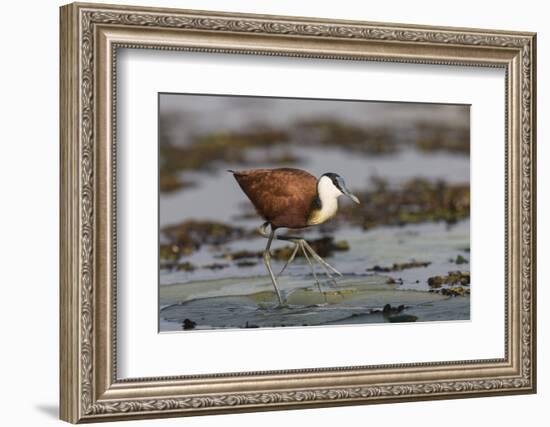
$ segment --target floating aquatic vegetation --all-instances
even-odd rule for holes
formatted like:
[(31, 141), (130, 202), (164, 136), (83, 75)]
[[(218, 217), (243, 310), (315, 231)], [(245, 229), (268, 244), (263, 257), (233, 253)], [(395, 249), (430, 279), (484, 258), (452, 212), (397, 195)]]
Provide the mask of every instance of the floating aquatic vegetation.
[(395, 263), (390, 267), (383, 267), (376, 265), (374, 267), (367, 269), (367, 271), (380, 272), (387, 272), (402, 271), (402, 270), (429, 266), (432, 262), (422, 262), (413, 260), (413, 261), (402, 263)]
[(399, 313), (405, 309), (406, 308), (404, 304), (398, 305), (400, 306), (394, 307), (389, 303), (384, 305), (384, 306), (381, 310), (379, 309), (372, 309), (368, 311), (371, 313), (377, 313), (392, 314)]
[(391, 323), (399, 323), (412, 322), (416, 322), (418, 319), (418, 317), (414, 315), (406, 314), (402, 314), (404, 315), (389, 316), (387, 320)]
[[(308, 240), (308, 242), (317, 254), (322, 257), (327, 257), (333, 255), (334, 252), (347, 251), (351, 250), (348, 242), (344, 240), (340, 241), (335, 241), (333, 237), (329, 236), (325, 236), (320, 238)], [(291, 254), (294, 249), (294, 246), (286, 246), (274, 250), (272, 254), (275, 259), (286, 260)], [(303, 257), (302, 251), (298, 251), (295, 257)]]
[(395, 285), (393, 284), (401, 285), (404, 283), (402, 278), (398, 278), (396, 279), (392, 277), (388, 276), (388, 277), (385, 283), (389, 285)]
[(203, 268), (213, 270), (218, 270), (226, 268), (230, 265), (227, 264), (219, 263), (209, 263), (211, 264), (206, 264), (201, 267)]
[[(333, 255), (334, 252), (343, 251), (347, 251), (351, 248), (349, 244), (346, 240), (338, 241), (334, 241), (334, 237), (326, 236), (316, 239), (307, 240), (308, 242), (321, 257), (325, 257)], [(263, 251), (257, 251), (240, 250), (233, 252), (227, 252), (217, 257), (235, 261), (251, 259), (252, 258), (261, 258), (263, 255)], [(288, 245), (270, 250), (272, 259), (286, 261), (292, 254), (295, 246), (289, 245)], [(303, 253), (299, 250), (295, 256), (298, 257), (303, 257)], [(244, 266), (249, 266), (248, 264)]]
[(408, 307), (403, 304), (395, 307), (390, 304), (386, 304), (382, 310), (370, 310), (370, 314), (382, 313), (383, 317), (388, 321), (392, 323), (405, 322), (415, 322), (419, 317), (409, 314), (401, 314)]
[(432, 182), (424, 179), (413, 179), (396, 188), (392, 188), (384, 179), (374, 179), (374, 189), (362, 193), (356, 192), (359, 199), (366, 201), (358, 206), (343, 205), (339, 211), (339, 220), (357, 224), (366, 229), (381, 225), (402, 225), (414, 223), (444, 221), (450, 224), (470, 216), (470, 184), (449, 184), (443, 181)]
[[(266, 128), (259, 128), (244, 132), (214, 132), (192, 137), (192, 143), (180, 145), (161, 141), (160, 148), (160, 157), (161, 169), (167, 173), (176, 171), (205, 170), (211, 168), (214, 162), (221, 161), (229, 163), (236, 163), (246, 164), (250, 163), (247, 157), (247, 150), (251, 148), (269, 147), (276, 144), (288, 143), (289, 137), (285, 131)], [(287, 153), (283, 159), (275, 159), (279, 163), (284, 162), (288, 163), (297, 160)]]
[(170, 261), (177, 261), (182, 254), (183, 248), (178, 245), (174, 244), (161, 244), (159, 248), (159, 255), (161, 260)]
[(450, 288), (443, 288), (439, 291), (442, 295), (453, 296), (463, 296), (470, 293), (470, 289), (465, 289), (462, 287), (454, 287)]
[(439, 288), (445, 285), (449, 285), (454, 286), (456, 285), (469, 286), (470, 282), (470, 272), (452, 271), (445, 276), (435, 276), (428, 278), (428, 285), (433, 288)]
[(436, 124), (429, 122), (418, 122), (416, 127), (417, 135), (415, 142), (416, 147), (423, 151), (445, 151), (469, 154), (470, 150), (470, 133), (469, 128), (465, 127)]
[(468, 263), (468, 260), (461, 255), (459, 254), (454, 260), (449, 260), (457, 264), (463, 264)]
[(432, 289), (428, 291), (431, 293), (435, 293), (440, 294), (446, 296), (454, 297), (459, 296), (463, 297), (467, 295), (470, 295), (470, 289), (462, 287), (463, 286), (457, 286), (455, 287), (447, 287), (436, 289)]
[(262, 252), (245, 250), (237, 250), (239, 251), (229, 252), (218, 256), (219, 258), (223, 258), (229, 260), (236, 260), (234, 261), (250, 258), (258, 258), (262, 256)]
[(159, 187), (161, 192), (165, 193), (172, 192), (178, 190), (182, 188), (182, 184), (176, 174), (166, 172), (161, 169), (159, 179)]
[(182, 322), (182, 329), (185, 330), (191, 330), (196, 328), (197, 323), (187, 318)]
[(177, 265), (177, 270), (180, 271), (186, 271), (190, 272), (195, 270), (197, 267), (193, 264), (187, 261)]
[(351, 124), (344, 121), (328, 117), (321, 117), (312, 119), (299, 121), (295, 123), (295, 129), (299, 136), (300, 141), (306, 144), (313, 145), (336, 146), (368, 154), (388, 154), (396, 152), (398, 147), (390, 129), (386, 127), (363, 127)]
[(166, 169), (161, 168), (159, 178), (159, 188), (160, 192), (165, 193), (170, 193), (175, 192), (184, 188), (189, 188), (195, 186), (195, 182), (186, 181), (179, 177), (177, 173), (173, 171), (171, 172), (164, 170)]
[(252, 267), (257, 265), (257, 262), (245, 260), (241, 260), (243, 261), (239, 261), (235, 264), (239, 267)]
[(163, 235), (170, 243), (160, 245), (160, 255), (161, 259), (172, 260), (176, 260), (183, 255), (190, 255), (204, 244), (210, 244), (217, 245), (226, 243), (240, 238), (251, 237), (253, 233), (242, 228), (219, 222), (210, 221), (188, 220), (176, 225), (172, 225), (162, 228)]

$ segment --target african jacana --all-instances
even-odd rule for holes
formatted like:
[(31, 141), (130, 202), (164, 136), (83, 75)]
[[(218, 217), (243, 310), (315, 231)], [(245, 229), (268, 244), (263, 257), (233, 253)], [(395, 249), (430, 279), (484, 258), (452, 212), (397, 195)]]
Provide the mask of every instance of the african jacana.
[[(348, 190), (342, 178), (334, 173), (325, 173), (319, 179), (304, 170), (289, 168), (280, 168), (276, 169), (260, 169), (241, 171), (231, 171), (243, 191), (266, 222), (260, 228), (260, 233), (269, 240), (263, 253), (263, 258), (281, 306), (283, 302), (276, 278), (273, 272), (271, 265), (270, 247), (273, 239), (289, 241), (295, 244), (295, 248), (279, 274), (279, 276), (294, 259), (300, 248), (310, 267), (320, 292), (321, 288), (309, 256), (316, 260), (324, 270), (328, 277), (332, 279), (331, 271), (341, 276), (341, 273), (321, 258), (303, 238), (288, 236), (276, 236), (274, 231), (278, 228), (298, 229), (321, 224), (333, 217), (336, 213), (338, 208), (338, 197), (345, 195), (351, 198), (354, 202), (359, 203), (359, 199)], [(266, 231), (268, 224), (271, 228), (270, 234)]]

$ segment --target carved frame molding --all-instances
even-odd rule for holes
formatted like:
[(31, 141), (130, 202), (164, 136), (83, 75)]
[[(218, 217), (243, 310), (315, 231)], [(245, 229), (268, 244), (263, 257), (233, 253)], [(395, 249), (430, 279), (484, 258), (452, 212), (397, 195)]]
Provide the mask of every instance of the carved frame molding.
[[(215, 413), (474, 396), (507, 393), (533, 393), (536, 387), (535, 292), (535, 211), (535, 34), (315, 19), (86, 4), (73, 4), (61, 7), (61, 121), (61, 284), (60, 307), (61, 419), (75, 422)], [(116, 53), (119, 48), (171, 49), (233, 54), (276, 55), (337, 59), (499, 67), (506, 68), (506, 202), (506, 358), (495, 360), (336, 368), (166, 378), (116, 379), (116, 140)], [(289, 379), (300, 385), (288, 387)]]

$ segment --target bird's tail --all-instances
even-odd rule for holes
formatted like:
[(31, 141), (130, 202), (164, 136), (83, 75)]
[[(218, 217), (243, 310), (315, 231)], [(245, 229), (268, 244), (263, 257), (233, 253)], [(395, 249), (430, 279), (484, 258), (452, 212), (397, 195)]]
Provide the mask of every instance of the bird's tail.
[(236, 173), (234, 170), (228, 169), (227, 172), (234, 174)]

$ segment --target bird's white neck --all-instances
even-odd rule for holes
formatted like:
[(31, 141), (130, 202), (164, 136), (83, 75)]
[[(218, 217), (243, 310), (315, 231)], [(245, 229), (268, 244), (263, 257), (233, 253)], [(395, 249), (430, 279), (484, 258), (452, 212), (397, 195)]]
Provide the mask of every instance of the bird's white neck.
[(308, 223), (310, 225), (314, 225), (324, 223), (335, 215), (338, 209), (338, 197), (342, 195), (342, 192), (335, 186), (330, 178), (323, 176), (319, 181), (317, 185), (318, 196), (320, 203), (320, 208), (312, 210)]

